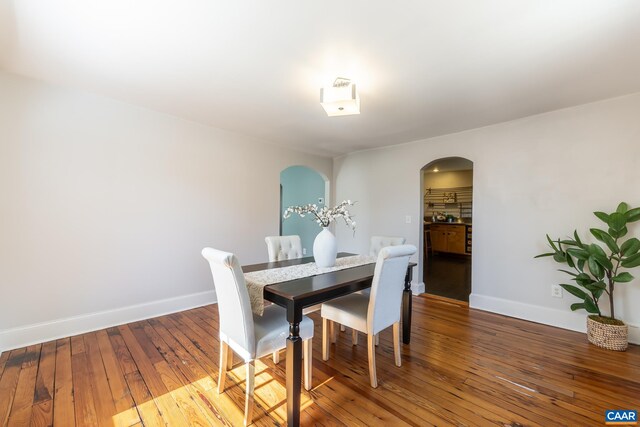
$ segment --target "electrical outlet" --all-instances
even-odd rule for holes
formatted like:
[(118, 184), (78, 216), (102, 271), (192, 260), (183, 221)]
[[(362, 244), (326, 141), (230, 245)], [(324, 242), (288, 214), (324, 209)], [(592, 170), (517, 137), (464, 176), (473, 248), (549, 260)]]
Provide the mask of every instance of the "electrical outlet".
[(413, 218), (409, 215), (407, 215), (406, 214), (405, 219), (406, 224), (410, 224), (412, 219)]
[(556, 284), (552, 285), (551, 286), (551, 296), (557, 298), (563, 298), (563, 291), (560, 285)]
[(307, 250), (308, 249), (304, 248), (302, 250), (303, 255), (306, 255), (307, 254)]

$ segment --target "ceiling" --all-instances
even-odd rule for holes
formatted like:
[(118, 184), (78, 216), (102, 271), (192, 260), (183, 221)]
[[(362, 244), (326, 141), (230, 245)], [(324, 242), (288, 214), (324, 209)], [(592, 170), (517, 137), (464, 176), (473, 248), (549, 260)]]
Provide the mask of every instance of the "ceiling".
[[(185, 0), (0, 0), (0, 69), (88, 91), (304, 151), (327, 156), (400, 143), (465, 130), (587, 102), (640, 91), (640, 0), (512, 0), (320, 1), (246, 0), (240, 1)], [(359, 88), (363, 112), (358, 116), (327, 117), (319, 103), (319, 88), (332, 82), (337, 76), (351, 78)]]

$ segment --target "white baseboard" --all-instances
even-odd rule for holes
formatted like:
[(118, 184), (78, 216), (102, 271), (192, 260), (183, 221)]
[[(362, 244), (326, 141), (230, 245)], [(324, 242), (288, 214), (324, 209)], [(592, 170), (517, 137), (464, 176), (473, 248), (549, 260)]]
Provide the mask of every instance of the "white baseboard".
[(411, 290), (413, 295), (419, 295), (423, 293), (425, 293), (425, 284), (422, 282), (412, 282), (411, 286)]
[[(87, 314), (10, 329), (0, 330), (0, 352), (88, 332), (168, 314), (214, 303), (216, 299), (214, 290), (115, 309)], [(471, 293), (469, 307), (580, 332), (586, 332), (586, 321), (583, 313), (560, 310)], [(626, 323), (629, 327), (629, 343), (640, 344), (640, 325)], [(413, 282), (411, 288), (414, 296), (425, 292), (425, 284)]]
[[(561, 310), (540, 306), (472, 293), (470, 296), (470, 307), (482, 310), (549, 325), (580, 332), (586, 332), (586, 315), (582, 312), (573, 312), (566, 310)], [(640, 325), (626, 323), (629, 327), (629, 342), (635, 344), (640, 344)]]
[(211, 304), (216, 302), (216, 293), (212, 290), (204, 292), (192, 294), (114, 309), (86, 314), (10, 329), (0, 330), (0, 352), (52, 340), (76, 335), (105, 328), (146, 319)]

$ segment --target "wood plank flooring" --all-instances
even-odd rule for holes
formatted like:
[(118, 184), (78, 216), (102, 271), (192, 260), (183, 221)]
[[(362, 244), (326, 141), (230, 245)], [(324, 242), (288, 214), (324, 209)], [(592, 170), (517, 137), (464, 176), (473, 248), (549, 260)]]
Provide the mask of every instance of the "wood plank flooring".
[[(359, 346), (351, 346), (351, 332), (340, 333), (337, 344), (331, 346), (331, 360), (321, 361), (321, 322), (317, 312), (311, 315), (315, 323), (313, 389), (303, 395), (302, 425), (326, 426), (351, 425), (524, 426), (601, 426), (606, 409), (640, 409), (640, 347), (633, 346), (625, 353), (605, 351), (588, 344), (585, 335), (475, 310), (459, 305), (423, 296), (414, 298), (414, 324), (411, 344), (402, 348), (402, 368), (395, 367), (390, 329), (382, 333), (377, 355), (379, 388), (369, 387), (366, 341), (361, 337)], [(244, 390), (244, 370), (238, 359), (227, 381), (227, 392), (217, 395), (218, 335), (217, 307), (213, 305), (14, 350), (0, 354), (0, 426), (242, 426)], [(282, 425), (286, 422), (285, 354), (277, 366), (267, 357), (256, 363), (254, 424), (260, 426)]]

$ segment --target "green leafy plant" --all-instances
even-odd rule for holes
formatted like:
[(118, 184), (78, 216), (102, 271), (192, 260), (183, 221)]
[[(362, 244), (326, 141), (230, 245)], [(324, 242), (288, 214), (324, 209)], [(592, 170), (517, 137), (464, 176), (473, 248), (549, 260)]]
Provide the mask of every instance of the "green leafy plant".
[(575, 230), (572, 238), (552, 240), (547, 234), (547, 239), (552, 250), (535, 257), (552, 257), (557, 263), (565, 264), (572, 270), (562, 269), (558, 270), (570, 275), (575, 284), (559, 284), (564, 290), (579, 298), (582, 302), (571, 304), (572, 312), (584, 308), (587, 312), (603, 317), (598, 304), (601, 297), (606, 294), (609, 300), (610, 318), (615, 320), (614, 297), (614, 292), (616, 285), (630, 282), (635, 278), (627, 271), (622, 271), (640, 266), (640, 240), (634, 237), (623, 239), (628, 233), (627, 224), (640, 220), (640, 208), (630, 208), (626, 203), (621, 202), (614, 213), (594, 212), (595, 216), (605, 223), (607, 230), (592, 227), (589, 232), (602, 244), (582, 242)]

